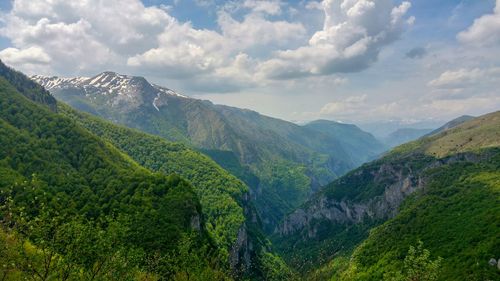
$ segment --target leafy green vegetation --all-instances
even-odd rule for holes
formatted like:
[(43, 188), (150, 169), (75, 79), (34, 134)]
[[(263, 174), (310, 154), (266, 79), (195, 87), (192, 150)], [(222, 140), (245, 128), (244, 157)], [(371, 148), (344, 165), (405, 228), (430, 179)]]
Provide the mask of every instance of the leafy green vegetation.
[[(248, 189), (241, 181), (221, 168), (216, 163), (206, 156), (189, 148), (182, 144), (169, 142), (162, 138), (150, 135), (131, 129), (115, 125), (84, 113), (78, 112), (64, 105), (59, 105), (60, 112), (74, 120), (100, 137), (108, 141), (126, 153), (140, 164), (154, 171), (177, 174), (189, 180), (199, 197), (206, 224), (206, 229), (215, 242), (219, 250), (218, 259), (228, 264), (230, 257), (230, 252), (238, 235), (239, 230), (243, 228), (247, 230), (248, 235), (254, 246), (254, 251), (252, 259), (252, 275), (259, 276), (264, 276), (277, 269), (270, 267), (264, 259), (272, 256), (275, 262), (281, 259), (265, 249), (269, 247), (269, 243), (261, 232), (259, 218), (247, 195)], [(280, 267), (285, 264), (281, 261), (273, 264)], [(234, 166), (238, 167), (236, 161)]]
[(219, 246), (226, 249), (226, 261), (229, 250), (236, 238), (239, 229), (245, 221), (243, 210), (243, 195), (248, 189), (243, 183), (222, 169), (207, 157), (190, 149), (182, 144), (169, 142), (159, 137), (149, 135), (130, 129), (112, 124), (86, 114), (75, 111), (67, 106), (60, 105), (60, 111), (91, 131), (98, 136), (108, 141), (126, 153), (140, 164), (154, 171), (158, 171), (167, 174), (175, 173), (189, 180), (193, 185), (200, 199), (207, 223), (207, 227)]
[(248, 189), (245, 184), (224, 170), (208, 157), (181, 144), (177, 144), (80, 113), (60, 103), (56, 114), (41, 106), (35, 97), (35, 103), (25, 98), (7, 83), (1, 83), (0, 144), (8, 149), (0, 153), (0, 201), (4, 207), (0, 215), (3, 237), (13, 243), (5, 243), (6, 258), (0, 261), (16, 265), (0, 272), (14, 278), (38, 276), (40, 280), (227, 280), (232, 278), (259, 280), (283, 280), (295, 275), (280, 258), (271, 252), (271, 245), (261, 232), (259, 218), (248, 197)]
[[(162, 279), (171, 278), (180, 272), (197, 272), (200, 268), (213, 276), (220, 274), (218, 261), (213, 255), (215, 247), (210, 237), (204, 230), (200, 203), (190, 184), (176, 175), (167, 176), (146, 170), (110, 144), (103, 141), (69, 119), (27, 99), (0, 77), (0, 143), (3, 148), (0, 152), (0, 185), (2, 205), (11, 202), (8, 213), (4, 209), (1, 214), (5, 234), (21, 241), (28, 241), (34, 245), (33, 258), (40, 260), (38, 252), (52, 252), (49, 261), (56, 256), (54, 263), (59, 263), (59, 259), (70, 262), (71, 266), (92, 271), (99, 263), (100, 256), (115, 253), (108, 248), (118, 249), (122, 247), (140, 253), (138, 267), (146, 271), (158, 274)], [(184, 237), (190, 237), (190, 252), (199, 259), (199, 263), (183, 262), (184, 256), (179, 254)], [(77, 234), (92, 235), (102, 233), (104, 241), (112, 240), (113, 244), (107, 248), (99, 246), (97, 237), (78, 238)], [(108, 221), (119, 223), (125, 235), (115, 237), (118, 232), (111, 228), (115, 224)], [(147, 260), (159, 260), (157, 267), (149, 267)], [(62, 230), (62, 237), (57, 236), (59, 226)], [(44, 273), (42, 280), (48, 280)]]
[(498, 254), (500, 239), (498, 239), (500, 215), (500, 150), (495, 149), (482, 152), (492, 155), (489, 160), (478, 163), (455, 163), (427, 171), (429, 182), (426, 189), (416, 193), (407, 200), (396, 217), (371, 231), (370, 236), (355, 251), (348, 271), (352, 271), (352, 280), (380, 280), (385, 273), (394, 271), (401, 266), (405, 250), (417, 240), (424, 241), (429, 250), (435, 255), (443, 258), (442, 271), (438, 280), (455, 280), (459, 279), (474, 280), (492, 280), (500, 276), (500, 272), (487, 264), (489, 259)]
[(37, 83), (29, 79), (26, 79), (25, 75), (12, 69), (8, 67), (0, 60), (0, 76), (5, 79), (21, 93), (25, 96), (32, 100), (44, 105), (48, 106), (51, 110), (55, 111), (57, 106), (57, 101), (50, 93)]
[(430, 251), (423, 248), (423, 242), (419, 240), (417, 247), (410, 246), (408, 253), (404, 260), (404, 265), (402, 271), (398, 271), (384, 275), (384, 280), (393, 281), (433, 281), (437, 280), (440, 273), (440, 266), (443, 258), (438, 258), (435, 260), (430, 260)]
[[(295, 220), (304, 220), (306, 224), (285, 235), (274, 235), (273, 240), (286, 260), (311, 280), (379, 280), (395, 278), (410, 280), (408, 267), (404, 262), (406, 251), (417, 241), (422, 240), (432, 255), (422, 250), (416, 257), (426, 257), (431, 261), (438, 257), (442, 257), (439, 276), (433, 275), (427, 280), (496, 280), (500, 275), (500, 271), (488, 265), (489, 259), (498, 255), (500, 226), (500, 192), (500, 151), (498, 143), (500, 112), (495, 112), (464, 123), (435, 135), (397, 147), (380, 159), (364, 165), (329, 184), (300, 208), (302, 214), (314, 214), (307, 217), (296, 216)], [(370, 208), (371, 215), (366, 215), (362, 221), (345, 221), (331, 220), (328, 216), (339, 216), (347, 220), (357, 204), (357, 209)], [(395, 208), (386, 202), (399, 202)], [(343, 215), (342, 210), (348, 207), (352, 208)]]

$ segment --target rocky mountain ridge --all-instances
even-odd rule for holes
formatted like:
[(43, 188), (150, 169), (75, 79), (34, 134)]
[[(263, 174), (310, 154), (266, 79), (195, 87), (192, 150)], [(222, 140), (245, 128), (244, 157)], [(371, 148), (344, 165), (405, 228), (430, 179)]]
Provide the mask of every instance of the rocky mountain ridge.
[[(283, 236), (291, 235), (298, 232), (307, 233), (307, 238), (316, 238), (317, 229), (314, 220), (321, 220), (336, 224), (351, 224), (364, 223), (368, 220), (387, 220), (397, 215), (401, 204), (407, 197), (418, 190), (425, 189), (426, 183), (425, 171), (454, 163), (476, 163), (488, 160), (489, 154), (479, 155), (472, 153), (461, 153), (441, 159), (431, 159), (425, 166), (416, 168), (411, 167), (407, 164), (403, 165), (394, 165), (390, 163), (381, 163), (368, 170), (375, 183), (383, 185), (383, 194), (378, 195), (371, 198), (361, 200), (341, 199), (329, 196), (323, 192), (319, 193), (303, 207), (299, 208), (289, 215), (285, 219), (276, 231)], [(337, 184), (342, 185), (346, 177), (355, 177), (364, 176), (366, 165), (359, 168), (338, 180)], [(387, 179), (394, 179), (388, 183)], [(412, 162), (409, 158), (408, 163)]]

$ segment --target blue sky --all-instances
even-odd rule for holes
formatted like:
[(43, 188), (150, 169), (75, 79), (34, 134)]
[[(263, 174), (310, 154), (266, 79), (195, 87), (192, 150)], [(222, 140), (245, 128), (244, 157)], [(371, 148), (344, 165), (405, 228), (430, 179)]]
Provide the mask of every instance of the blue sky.
[(57, 0), (17, 0), (0, 2), (0, 57), (4, 62), (29, 74), (69, 76), (91, 76), (106, 70), (143, 76), (150, 80), (194, 97), (251, 109), (282, 119), (304, 121), (321, 118), (361, 123), (374, 121), (399, 120), (406, 122), (433, 121), (440, 122), (464, 114), (477, 115), (500, 109), (500, 97), (496, 89), (500, 88), (500, 6), (500, 0), (442, 0), (316, 0), (233, 0), (229, 1), (211, 0), (90, 0), (86, 2)]

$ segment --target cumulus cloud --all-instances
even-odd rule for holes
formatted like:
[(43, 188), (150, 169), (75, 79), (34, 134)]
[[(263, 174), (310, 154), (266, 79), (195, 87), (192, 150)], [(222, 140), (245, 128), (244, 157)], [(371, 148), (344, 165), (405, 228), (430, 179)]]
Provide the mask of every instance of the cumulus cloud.
[(500, 0), (496, 0), (496, 5), (494, 9), (493, 14), (484, 15), (474, 21), (474, 22), (469, 28), (464, 31), (460, 32), (457, 36), (458, 40), (463, 43), (481, 46), (489, 46), (493, 45), (495, 46), (500, 45)]
[(43, 49), (36, 47), (31, 47), (26, 49), (21, 50), (16, 48), (7, 48), (1, 51), (0, 52), (0, 59), (4, 61), (5, 63), (10, 64), (24, 64), (47, 65), (52, 61), (48, 54), (45, 53)]
[[(287, 3), (280, 0), (242, 0), (230, 2), (234, 9), (223, 7), (217, 12), (217, 29), (212, 30), (196, 28), (189, 22), (184, 23), (171, 16), (168, 8), (161, 6), (146, 6), (139, 0), (94, 0), (78, 1), (56, 0), (14, 0), (11, 11), (2, 16), (3, 25), (0, 29), (0, 35), (10, 39), (13, 47), (1, 51), (0, 57), (15, 67), (25, 71), (64, 75), (90, 75), (103, 70), (129, 71), (169, 79), (192, 79), (190, 85), (220, 91), (236, 91), (242, 88), (265, 84), (271, 80), (311, 76), (329, 75), (335, 73), (360, 71), (368, 67), (376, 60), (381, 48), (396, 40), (411, 22), (406, 16), (410, 3), (406, 1), (395, 7), (392, 0), (325, 0), (306, 4), (309, 9), (322, 8), (324, 15), (324, 28), (310, 35), (302, 23), (289, 21), (282, 15)], [(214, 1), (198, 1), (199, 4), (210, 4)], [(289, 46), (302, 46), (295, 49)]]
[(462, 89), (475, 86), (482, 84), (483, 86), (488, 83), (500, 83), (500, 67), (493, 67), (484, 69), (477, 68), (469, 69), (463, 68), (456, 70), (449, 70), (444, 72), (437, 78), (429, 82), (428, 85), (434, 88), (441, 89)]
[(326, 75), (344, 72), (356, 72), (365, 69), (375, 62), (382, 47), (387, 45), (398, 39), (407, 26), (411, 25), (414, 19), (405, 17), (412, 4), (405, 2), (398, 6), (394, 6), (391, 0), (374, 1), (370, 0), (345, 0), (341, 1), (331, 0), (323, 0), (322, 5), (325, 17), (323, 29), (313, 34), (307, 45), (297, 49), (277, 51), (276, 57), (265, 62), (260, 67), (262, 72), (271, 79), (283, 79), (317, 75)]
[(206, 30), (198, 30), (193, 28), (190, 23), (181, 24), (174, 20), (158, 37), (157, 40), (158, 47), (149, 49), (143, 53), (128, 58), (127, 63), (128, 66), (135, 67), (145, 72), (160, 72), (167, 77), (180, 78), (193, 77), (203, 73), (208, 73), (212, 71), (223, 63), (225, 59), (223, 52), (225, 45), (224, 38), (217, 32)]
[(240, 51), (257, 46), (284, 46), (305, 36), (306, 31), (304, 26), (299, 23), (292, 23), (285, 21), (270, 21), (258, 13), (250, 13), (241, 21), (237, 21), (228, 12), (220, 11), (218, 18), (218, 23), (220, 27), (228, 48), (235, 49)]
[[(48, 0), (15, 0), (12, 9), (8, 14), (3, 16), (4, 25), (0, 30), (0, 35), (7, 37), (17, 49), (24, 50), (35, 47), (41, 50), (52, 59), (51, 66), (55, 72), (69, 74), (100, 69), (104, 67), (120, 64), (120, 59), (130, 54), (147, 50), (149, 44), (155, 41), (157, 33), (162, 31), (165, 25), (169, 24), (174, 20), (163, 10), (156, 7), (145, 8), (139, 0), (118, 0), (100, 1), (96, 0), (82, 1)], [(14, 65), (23, 69), (23, 64)]]

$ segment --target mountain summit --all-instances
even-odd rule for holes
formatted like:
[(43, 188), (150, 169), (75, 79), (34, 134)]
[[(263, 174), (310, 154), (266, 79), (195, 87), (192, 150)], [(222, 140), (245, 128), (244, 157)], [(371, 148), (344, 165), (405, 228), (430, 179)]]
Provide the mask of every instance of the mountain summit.
[[(94, 100), (94, 103), (104, 103), (112, 107), (128, 111), (133, 110), (145, 104), (150, 105), (159, 111), (159, 107), (165, 102), (164, 96), (180, 97), (187, 98), (172, 90), (149, 83), (144, 77), (122, 75), (111, 71), (107, 71), (92, 77), (61, 78), (56, 76), (49, 77), (47, 76), (35, 75), (30, 77), (35, 81), (65, 101), (71, 104), (71, 98), (78, 99), (82, 94), (90, 101)], [(56, 94), (60, 92), (65, 92), (59, 95)], [(66, 93), (69, 89), (71, 93)]]

